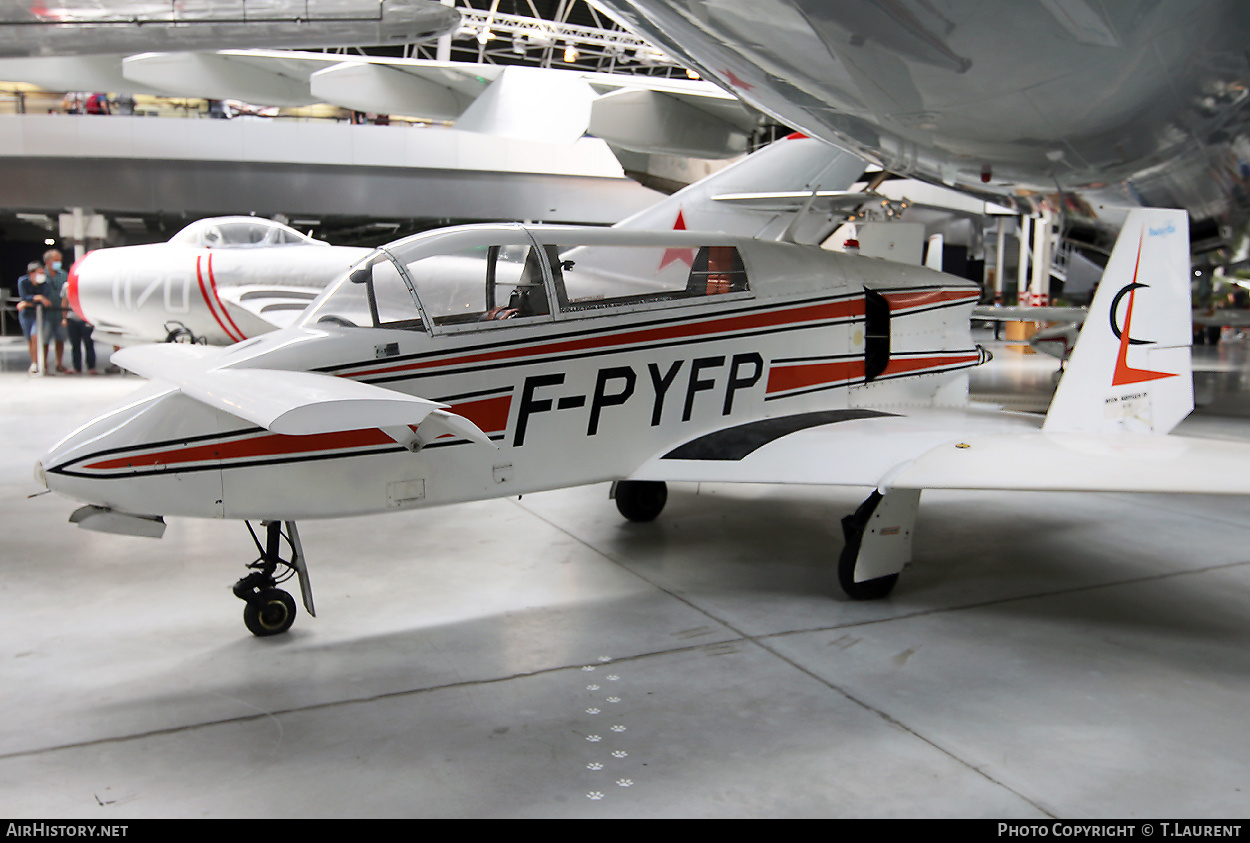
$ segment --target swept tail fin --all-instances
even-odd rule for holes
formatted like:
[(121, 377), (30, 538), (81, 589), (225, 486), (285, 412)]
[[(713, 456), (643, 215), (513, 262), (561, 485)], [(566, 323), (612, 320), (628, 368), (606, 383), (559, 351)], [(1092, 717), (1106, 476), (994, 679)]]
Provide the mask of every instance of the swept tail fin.
[[(713, 231), (731, 235), (773, 239), (788, 227), (798, 205), (781, 208), (746, 207), (717, 201), (716, 196), (766, 191), (771, 192), (825, 190), (844, 190), (856, 182), (864, 172), (865, 160), (819, 140), (796, 134), (776, 142), (662, 200), (656, 204), (616, 224), (615, 228), (643, 230), (674, 230)], [(804, 239), (810, 243), (818, 234)]]
[(1047, 432), (1101, 432), (1126, 431), (1168, 433), (1194, 409), (1191, 360), (1192, 320), (1188, 218), (1184, 211), (1159, 209), (1135, 209), (1128, 215), (1043, 426)]

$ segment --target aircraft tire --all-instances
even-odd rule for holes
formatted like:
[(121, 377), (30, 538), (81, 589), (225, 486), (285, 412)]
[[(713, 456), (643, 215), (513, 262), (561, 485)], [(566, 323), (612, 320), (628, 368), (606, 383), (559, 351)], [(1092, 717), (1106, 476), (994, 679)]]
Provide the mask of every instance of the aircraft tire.
[(296, 618), (296, 604), (294, 599), (288, 592), (273, 587), (258, 594), (254, 602), (248, 602), (244, 609), (244, 623), (248, 630), (256, 636), (265, 637), (281, 634), (290, 628)]
[(864, 531), (868, 521), (881, 499), (880, 493), (874, 492), (854, 513), (843, 518), (842, 522), (845, 544), (838, 561), (838, 582), (844, 593), (853, 600), (872, 600), (884, 598), (890, 594), (897, 582), (899, 575), (895, 574), (859, 582), (855, 581), (855, 571)]
[(667, 487), (663, 481), (619, 481), (616, 485), (615, 500), (618, 511), (627, 519), (634, 522), (648, 522), (654, 520), (664, 509), (667, 499)]
[(890, 594), (897, 582), (899, 575), (894, 574), (855, 583), (854, 575), (860, 543), (856, 542), (853, 546), (848, 544), (842, 551), (838, 565), (838, 576), (839, 584), (845, 594), (853, 600), (872, 600), (884, 598)]

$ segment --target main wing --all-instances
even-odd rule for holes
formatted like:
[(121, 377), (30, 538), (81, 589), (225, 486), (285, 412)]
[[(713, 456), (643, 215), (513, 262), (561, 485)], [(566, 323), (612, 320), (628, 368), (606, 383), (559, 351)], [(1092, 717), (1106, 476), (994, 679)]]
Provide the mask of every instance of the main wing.
[(641, 465), (628, 479), (679, 482), (719, 482), (858, 486), (881, 490), (913, 489), (1217, 493), (1242, 495), (1250, 491), (1250, 480), (1244, 472), (1228, 471), (1229, 461), (1250, 460), (1250, 448), (1240, 443), (1144, 433), (1041, 433), (1041, 417), (1010, 414), (973, 407), (965, 411), (917, 411), (900, 414), (863, 410), (837, 410), (780, 417), (731, 427), (691, 439)]

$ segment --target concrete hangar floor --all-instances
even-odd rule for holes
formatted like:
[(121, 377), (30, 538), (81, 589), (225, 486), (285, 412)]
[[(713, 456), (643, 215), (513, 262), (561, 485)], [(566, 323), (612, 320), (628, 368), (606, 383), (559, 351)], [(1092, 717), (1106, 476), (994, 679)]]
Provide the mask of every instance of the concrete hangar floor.
[[(374, 518), (301, 523), (320, 617), (301, 615), (290, 634), (263, 640), (247, 634), (229, 587), (256, 554), (241, 524), (172, 519), (163, 541), (87, 533), (65, 522), (73, 504), (50, 495), (28, 499), (34, 457), (80, 419), (138, 384), (132, 376), (28, 378), (21, 345), (5, 345), (0, 383), (0, 509), (4, 546), (0, 578), (0, 816), (111, 820), (148, 817), (1243, 817), (1250, 814), (1250, 735), (1243, 716), (1250, 691), (1250, 502), (1236, 498), (1069, 494), (924, 493), (915, 560), (886, 602), (851, 603), (837, 593), (833, 564), (842, 544), (839, 520), (859, 503), (858, 491), (774, 487), (676, 488), (660, 521), (636, 526), (619, 519), (604, 485)], [(1241, 439), (1250, 436), (1247, 346), (1229, 342), (1197, 350), (1201, 407), (1179, 431)], [(1003, 351), (973, 382), (976, 390), (1044, 403), (1055, 361)]]

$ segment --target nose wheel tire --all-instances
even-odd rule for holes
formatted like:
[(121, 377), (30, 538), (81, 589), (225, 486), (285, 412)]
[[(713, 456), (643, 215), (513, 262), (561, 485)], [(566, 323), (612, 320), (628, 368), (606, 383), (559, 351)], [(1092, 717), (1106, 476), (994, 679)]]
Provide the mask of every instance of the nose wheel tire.
[[(261, 556), (247, 566), (251, 572), (234, 584), (232, 590), (234, 595), (245, 602), (244, 621), (247, 628), (252, 634), (263, 637), (281, 634), (291, 628), (296, 616), (295, 598), (276, 586), (294, 577), (298, 577), (304, 606), (310, 616), (316, 616), (301, 542), (294, 522), (264, 521), (262, 525), (266, 532), (264, 545), (249, 522), (245, 523)], [(283, 543), (289, 549), (289, 558), (283, 558)]]
[(243, 615), (245, 625), (250, 632), (257, 636), (264, 637), (281, 634), (290, 628), (296, 618), (296, 603), (293, 597), (284, 590), (274, 588), (263, 591), (245, 605)]

